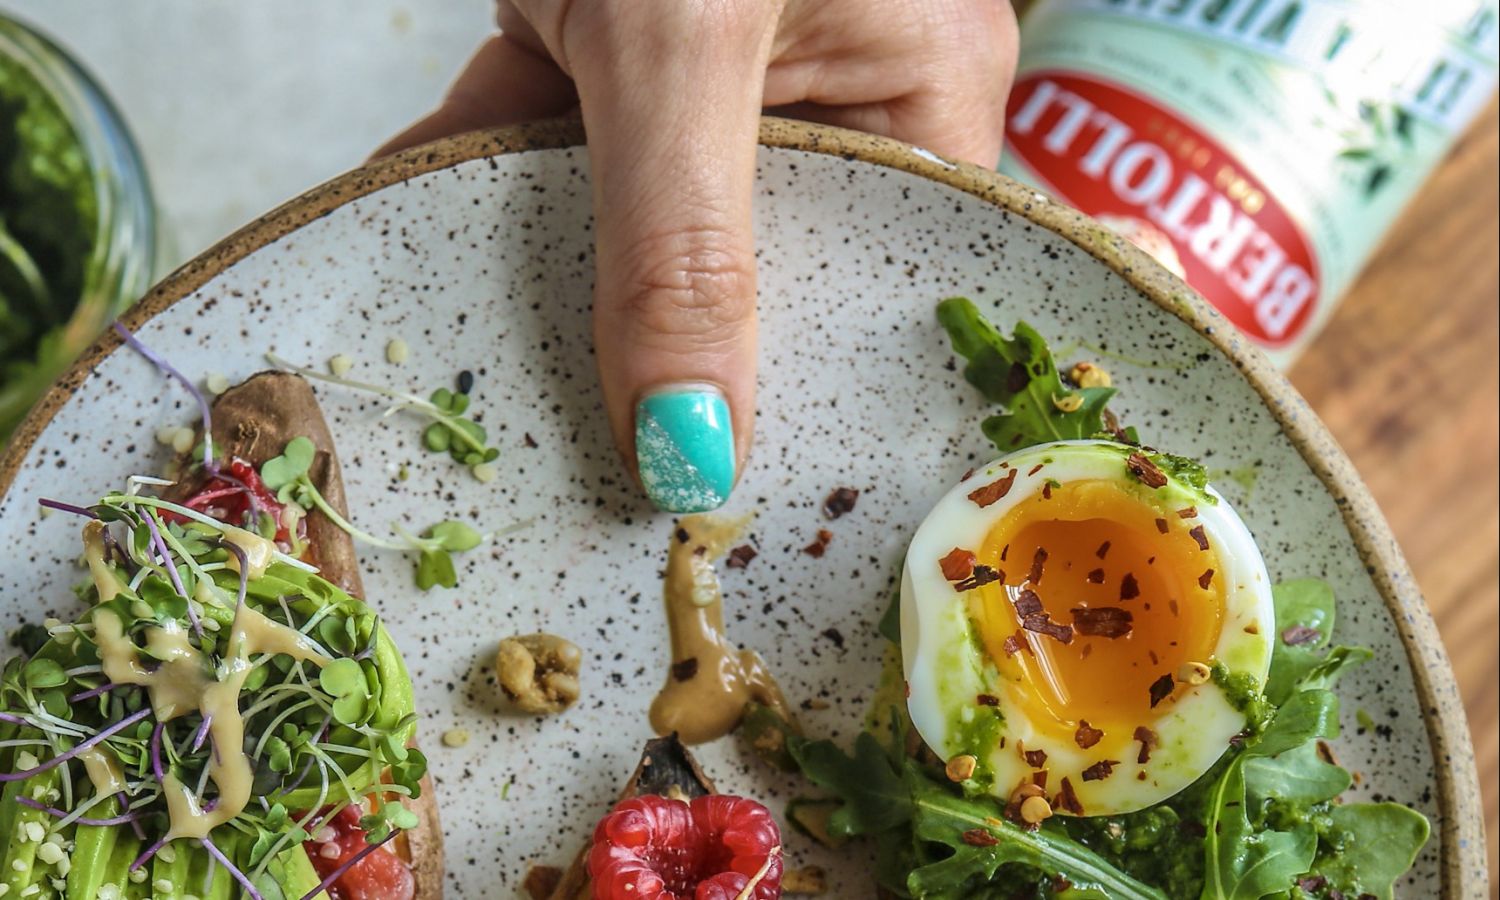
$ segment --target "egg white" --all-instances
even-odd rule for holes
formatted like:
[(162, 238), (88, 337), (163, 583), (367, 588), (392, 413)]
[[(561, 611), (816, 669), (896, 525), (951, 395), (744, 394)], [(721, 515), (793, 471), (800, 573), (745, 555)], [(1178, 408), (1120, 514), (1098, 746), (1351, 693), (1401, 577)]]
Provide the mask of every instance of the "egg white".
[[(1007, 696), (1027, 686), (1005, 683), (983, 649), (969, 615), (965, 595), (946, 579), (938, 562), (953, 548), (979, 548), (989, 533), (1016, 505), (1042, 491), (1045, 483), (1103, 479), (1130, 486), (1135, 495), (1167, 515), (1193, 504), (1217, 556), (1225, 593), (1222, 629), (1212, 658), (1233, 673), (1248, 673), (1263, 685), (1270, 663), (1275, 621), (1269, 579), (1261, 553), (1247, 527), (1226, 501), (1209, 487), (1214, 502), (1203, 502), (1203, 495), (1173, 479), (1156, 491), (1145, 487), (1124, 466), (1133, 448), (1107, 441), (1068, 441), (1028, 448), (978, 469), (943, 497), (918, 529), (908, 551), (901, 584), (901, 644), (911, 720), (922, 738), (944, 761), (958, 754), (975, 754), (993, 777), (988, 789), (1003, 799), (1033, 774), (1017, 747), (1046, 751), (1049, 796), (1067, 776), (1087, 816), (1135, 811), (1174, 795), (1210, 768), (1246, 723), (1213, 680), (1198, 686), (1178, 684), (1171, 701), (1152, 711), (1153, 719), (1140, 723), (1153, 730), (1159, 742), (1144, 765), (1137, 762), (1137, 743), (1108, 757), (1118, 762), (1109, 778), (1084, 782), (1081, 770), (1101, 760), (1100, 747), (1084, 749), (1037, 727)], [(964, 724), (994, 712), (975, 703), (980, 693), (998, 697), (1003, 721), (986, 746), (974, 746), (974, 731), (963, 737)], [(1016, 469), (1014, 484), (1004, 498), (983, 509), (967, 497), (977, 487), (1007, 476)]]

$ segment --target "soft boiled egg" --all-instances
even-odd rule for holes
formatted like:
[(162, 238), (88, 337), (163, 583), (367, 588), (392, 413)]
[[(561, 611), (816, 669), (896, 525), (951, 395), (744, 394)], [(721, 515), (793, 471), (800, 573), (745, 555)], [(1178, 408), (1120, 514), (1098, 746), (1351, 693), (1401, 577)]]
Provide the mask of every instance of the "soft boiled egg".
[(1211, 487), (1198, 488), (1174, 477), (1169, 459), (1135, 447), (1106, 441), (1070, 441), (1028, 448), (974, 471), (940, 500), (912, 538), (901, 585), (901, 635), (910, 717), (921, 738), (972, 788), (1012, 799), (1023, 784), (1040, 784), (1057, 813), (1104, 815), (1138, 810), (1175, 794), (1208, 770), (1247, 723), (1220, 684), (1240, 672), (1263, 684), (1270, 664), (1274, 619), (1269, 580), (1261, 554), (1243, 521)]

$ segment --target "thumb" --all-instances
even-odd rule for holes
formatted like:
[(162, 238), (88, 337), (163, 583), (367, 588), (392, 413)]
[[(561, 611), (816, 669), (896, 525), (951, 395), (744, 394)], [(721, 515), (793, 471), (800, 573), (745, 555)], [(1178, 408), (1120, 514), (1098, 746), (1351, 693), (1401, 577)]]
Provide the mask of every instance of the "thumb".
[(596, 353), (611, 429), (625, 459), (655, 506), (673, 513), (715, 509), (727, 500), (748, 449), (753, 424), (756, 350), (755, 273), (751, 208), (762, 87), (776, 22), (773, 4), (722, 2), (662, 5), (619, 3), (611, 21), (601, 27), (598, 15), (565, 37), (589, 143), (596, 217), (597, 262), (594, 316)]

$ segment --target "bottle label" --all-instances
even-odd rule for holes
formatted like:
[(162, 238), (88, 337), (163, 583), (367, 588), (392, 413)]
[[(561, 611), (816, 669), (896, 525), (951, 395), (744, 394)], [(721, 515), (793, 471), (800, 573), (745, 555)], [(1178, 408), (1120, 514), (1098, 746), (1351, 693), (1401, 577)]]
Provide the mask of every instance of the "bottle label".
[(1389, 226), (1462, 130), (1492, 95), (1496, 79), (1497, 15), (1495, 0), (1428, 0), (1398, 4), (1373, 0), (1039, 0), (1023, 19), (1019, 70), (1008, 108), (1007, 151), (1000, 170), (1044, 189), (1134, 240), (1174, 270), (1283, 365), (1321, 325)]

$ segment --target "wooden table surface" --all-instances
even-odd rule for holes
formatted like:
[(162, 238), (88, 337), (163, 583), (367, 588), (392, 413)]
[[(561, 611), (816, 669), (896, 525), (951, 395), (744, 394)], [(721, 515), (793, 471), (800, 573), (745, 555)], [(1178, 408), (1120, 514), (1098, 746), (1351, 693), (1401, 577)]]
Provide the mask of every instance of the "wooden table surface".
[(1500, 896), (1497, 880), (1497, 791), (1500, 787), (1500, 731), (1497, 629), (1500, 625), (1500, 395), (1500, 175), (1500, 120), (1493, 100), (1389, 235), (1322, 335), (1290, 371), (1290, 377), (1348, 452), (1390, 522), (1440, 628), (1466, 702), (1483, 791), (1492, 896)]

